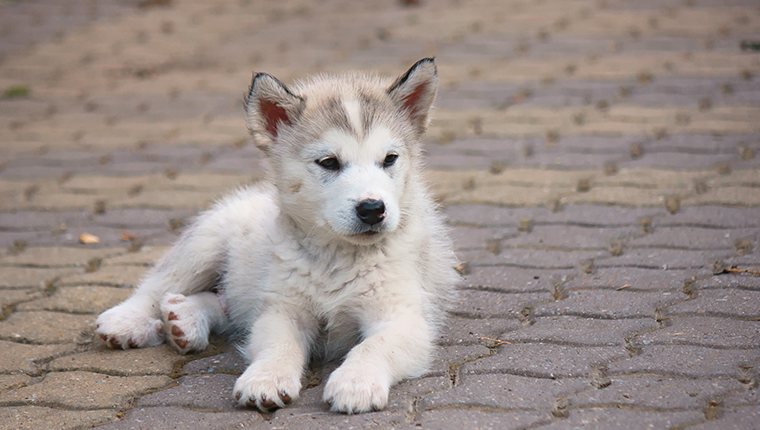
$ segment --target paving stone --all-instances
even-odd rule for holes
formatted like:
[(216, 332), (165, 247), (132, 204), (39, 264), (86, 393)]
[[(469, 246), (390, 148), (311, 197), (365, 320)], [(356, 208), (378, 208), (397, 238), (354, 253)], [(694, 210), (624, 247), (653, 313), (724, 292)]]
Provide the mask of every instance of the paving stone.
[(0, 340), (0, 347), (2, 347), (3, 353), (0, 357), (0, 373), (18, 373), (22, 372), (30, 374), (36, 373), (38, 370), (37, 364), (42, 363), (61, 355), (74, 351), (77, 345), (72, 344), (50, 345), (32, 345)]
[(242, 374), (248, 366), (248, 364), (233, 345), (229, 343), (225, 345), (222, 353), (206, 357), (191, 361), (184, 365), (182, 371), (189, 374), (202, 373), (219, 373)]
[(565, 251), (530, 249), (505, 249), (497, 255), (493, 255), (477, 259), (473, 263), (474, 266), (490, 265), (508, 265), (526, 268), (565, 269), (574, 268), (580, 261), (602, 257), (607, 255), (607, 251)]
[(656, 228), (660, 226), (678, 226), (682, 225), (731, 228), (757, 228), (760, 224), (760, 208), (745, 208), (713, 206), (700, 206), (698, 207), (685, 207), (676, 214), (653, 219), (653, 226)]
[(756, 389), (749, 389), (747, 390), (741, 390), (731, 395), (725, 396), (721, 404), (721, 405), (729, 407), (734, 406), (755, 405), (756, 406), (760, 405), (760, 396)]
[(657, 248), (648, 248), (644, 249), (633, 249), (625, 250), (623, 255), (602, 260), (596, 264), (600, 267), (617, 267), (622, 266), (648, 268), (677, 269), (698, 269), (704, 266), (709, 266), (713, 261), (723, 259), (733, 254), (733, 251), (712, 250), (708, 251), (677, 250)]
[(518, 329), (522, 326), (518, 319), (500, 319), (494, 318), (473, 320), (468, 318), (460, 318), (452, 316), (445, 320), (444, 325), (438, 339), (438, 343), (442, 345), (470, 344), (481, 343), (480, 337), (493, 338), (498, 338), (501, 334)]
[(144, 396), (137, 403), (137, 407), (162, 406), (169, 406), (190, 407), (207, 411), (236, 411), (237, 403), (231, 394), (238, 375), (220, 374), (198, 374), (185, 376), (179, 380), (178, 386)]
[(477, 228), (471, 227), (459, 226), (452, 229), (450, 233), (450, 238), (455, 245), (456, 249), (462, 249), (483, 248), (487, 246), (490, 241), (500, 241), (506, 237), (517, 234), (517, 230), (514, 228), (502, 227), (504, 228)]
[(421, 403), (421, 407), (426, 410), (456, 407), (463, 408), (467, 406), (483, 409), (498, 409), (505, 410), (526, 409), (544, 409), (551, 410), (555, 405), (556, 399), (560, 397), (568, 397), (573, 394), (591, 387), (591, 380), (583, 378), (563, 378), (555, 379), (528, 377), (508, 374), (475, 374), (465, 373), (461, 377), (458, 385), (450, 390), (439, 392), (424, 398)]
[(30, 404), (44, 406), (51, 405), (80, 409), (93, 409), (120, 408), (128, 405), (132, 398), (148, 391), (164, 387), (170, 384), (173, 380), (166, 376), (132, 376), (124, 377), (77, 371), (75, 372), (55, 372), (47, 374), (44, 380), (37, 384), (0, 394), (0, 402), (23, 402)]
[(504, 247), (536, 247), (550, 249), (560, 248), (564, 250), (597, 249), (606, 250), (612, 240), (621, 240), (633, 236), (637, 233), (637, 227), (609, 228), (589, 228), (570, 226), (539, 226), (534, 227), (530, 233), (507, 239), (502, 242)]
[(655, 310), (684, 300), (688, 297), (680, 292), (631, 292), (624, 290), (603, 290), (587, 290), (569, 291), (566, 297), (561, 300), (536, 306), (532, 311), (534, 316), (554, 316), (559, 315), (578, 316), (590, 318), (640, 318), (645, 317), (654, 318)]
[(610, 375), (621, 375), (647, 373), (692, 378), (699, 378), (738, 377), (739, 373), (738, 366), (755, 363), (760, 359), (760, 350), (727, 350), (687, 345), (648, 345), (641, 347), (640, 353), (633, 357), (611, 363), (608, 370)]
[(110, 258), (104, 261), (104, 265), (128, 265), (151, 266), (155, 264), (163, 255), (167, 253), (171, 246), (165, 245), (156, 245), (152, 246), (142, 246), (138, 252), (130, 252)]
[(172, 348), (165, 344), (152, 347), (123, 350), (114, 350), (103, 347), (81, 353), (69, 355), (54, 359), (49, 365), (49, 371), (83, 371), (122, 376), (149, 375), (165, 375), (173, 371), (173, 366), (182, 358)]
[(425, 376), (448, 376), (452, 365), (458, 365), (490, 355), (490, 351), (485, 345), (455, 345), (453, 346), (440, 346), (434, 351), (433, 359)]
[(708, 229), (697, 227), (661, 227), (656, 229), (656, 233), (631, 240), (629, 243), (631, 247), (668, 247), (692, 249), (730, 249), (734, 247), (734, 243), (738, 240), (753, 234), (757, 234), (760, 230), (756, 229), (740, 229), (724, 230)]
[(418, 420), (422, 428), (466, 428), (474, 430), (499, 429), (507, 430), (529, 428), (537, 424), (550, 421), (552, 417), (550, 413), (543, 411), (497, 412), (463, 409), (449, 409), (425, 411)]
[(3, 255), (0, 259), (0, 263), (6, 265), (51, 267), (62, 266), (80, 266), (85, 265), (93, 258), (102, 258), (113, 254), (124, 253), (124, 249), (93, 249), (73, 248), (51, 247), (33, 247), (24, 249), (20, 254), (14, 255)]
[(89, 222), (100, 225), (124, 228), (133, 228), (136, 226), (153, 226), (163, 228), (167, 228), (171, 219), (185, 219), (196, 215), (197, 211), (190, 209), (179, 209), (165, 210), (145, 208), (116, 208), (112, 209), (107, 206), (105, 214), (99, 215), (93, 215)]
[(572, 205), (563, 208), (559, 211), (555, 213), (547, 210), (536, 214), (534, 218), (536, 223), (546, 223), (576, 225), (583, 226), (608, 227), (637, 225), (638, 219), (649, 217), (656, 217), (668, 213), (664, 208), (630, 208), (614, 206)]
[(5, 406), (0, 408), (0, 425), (10, 429), (24, 429), (53, 428), (65, 430), (82, 428), (84, 426), (95, 426), (105, 424), (117, 419), (118, 411), (109, 409), (91, 410), (65, 410), (55, 407), (23, 406)]
[(550, 292), (557, 286), (570, 279), (575, 272), (574, 270), (555, 270), (523, 268), (510, 266), (479, 266), (470, 268), (470, 272), (464, 278), (464, 285), (472, 288), (484, 287), (495, 290), (501, 290), (507, 292)]
[(259, 427), (264, 421), (262, 415), (254, 411), (241, 410), (233, 412), (199, 411), (176, 407), (137, 407), (128, 412), (123, 420), (100, 427), (105, 430), (166, 430), (180, 428), (186, 428), (223, 429), (232, 427), (247, 428)]
[(99, 286), (95, 287), (83, 286), (77, 286), (75, 287), (59, 287), (52, 296), (46, 297), (21, 304), (15, 308), (19, 311), (34, 311), (45, 310), (80, 314), (85, 313), (98, 314), (120, 303), (129, 297), (132, 293), (129, 289)]
[(742, 388), (740, 383), (732, 379), (702, 379), (698, 380), (656, 376), (642, 375), (638, 376), (616, 377), (610, 378), (610, 384), (602, 389), (594, 389), (578, 393), (570, 398), (571, 408), (576, 408), (620, 406), (626, 408), (630, 408), (662, 410), (676, 410), (703, 409), (714, 399), (721, 398), (726, 394)]
[(542, 430), (576, 428), (592, 426), (601, 426), (607, 428), (622, 428), (634, 430), (654, 428), (660, 426), (671, 428), (701, 421), (705, 418), (701, 411), (679, 411), (673, 412), (625, 410), (614, 408), (606, 408), (602, 409), (592, 409), (570, 410), (566, 419), (560, 420), (548, 425), (535, 427)]
[(3, 276), (0, 279), (0, 288), (8, 288), (29, 287), (44, 288), (46, 284), (76, 272), (73, 268), (42, 268), (20, 267), (2, 267), (0, 270)]
[(665, 311), (665, 315), (688, 315), (733, 317), (747, 319), (756, 319), (760, 317), (760, 292), (747, 290), (735, 289), (722, 289), (718, 290), (700, 290), (694, 300), (690, 300), (673, 306), (668, 307)]
[(133, 286), (137, 286), (141, 280), (147, 273), (147, 268), (139, 266), (115, 265), (113, 266), (102, 266), (97, 271), (88, 273), (81, 270), (78, 273), (63, 277), (60, 282), (61, 285), (100, 285), (126, 287)]
[(521, 344), (502, 345), (497, 354), (462, 365), (462, 374), (471, 373), (506, 373), (541, 378), (566, 378), (589, 377), (591, 370), (612, 360), (629, 356), (624, 347), (605, 346), (599, 347), (575, 347), (560, 345), (539, 343)]
[(93, 315), (76, 315), (57, 312), (37, 311), (28, 312), (14, 312), (6, 319), (0, 322), (0, 338), (8, 340), (36, 343), (66, 343), (77, 342), (82, 332), (87, 331), (97, 317)]
[(697, 269), (681, 270), (663, 270), (659, 268), (650, 269), (631, 267), (600, 267), (591, 274), (582, 274), (561, 285), (562, 291), (571, 291), (577, 289), (607, 289), (616, 290), (627, 285), (626, 291), (667, 291), (679, 290), (686, 280), (704, 275), (709, 272)]
[(757, 421), (760, 417), (760, 406), (754, 405), (752, 406), (747, 406), (728, 408), (721, 410), (720, 414), (717, 419), (698, 424), (690, 428), (696, 430), (705, 430), (714, 428), (727, 429), (734, 429), (738, 430), (751, 428), (757, 425)]
[(491, 318), (497, 317), (506, 318), (516, 318), (521, 316), (521, 311), (526, 307), (530, 307), (535, 306), (540, 303), (551, 301), (552, 297), (550, 293), (499, 293), (487, 291), (467, 290), (459, 291), (458, 297), (454, 301), (451, 312), (455, 315), (465, 315), (470, 317)]
[(457, 225), (475, 225), (487, 227), (517, 226), (522, 219), (536, 217), (542, 214), (550, 214), (551, 212), (545, 208), (509, 208), (484, 205), (470, 204), (465, 205), (446, 205), (445, 212), (451, 223)]
[(17, 304), (26, 301), (31, 300), (42, 295), (42, 293), (33, 289), (28, 288), (22, 289), (5, 290), (1, 296), (0, 294), (0, 309), (5, 309), (7, 306)]
[(675, 344), (704, 346), (718, 348), (754, 348), (760, 345), (760, 324), (756, 321), (746, 321), (723, 318), (701, 317), (674, 317), (667, 320), (668, 325), (663, 329), (637, 336), (634, 342), (638, 344)]
[(719, 274), (721, 275), (703, 277), (696, 280), (694, 284), (695, 287), (703, 290), (708, 289), (740, 288), (753, 290), (760, 289), (760, 277), (749, 274)]
[(610, 320), (594, 318), (585, 318), (569, 316), (549, 317), (536, 318), (534, 324), (502, 334), (498, 339), (512, 342), (553, 343), (565, 344), (578, 346), (582, 345), (599, 346), (624, 346), (624, 340), (629, 338), (633, 335), (651, 330), (657, 329), (659, 326), (654, 319), (644, 318), (616, 320)]
[(32, 384), (35, 379), (25, 374), (13, 374), (11, 375), (0, 375), (0, 392), (8, 390), (14, 390), (18, 388)]

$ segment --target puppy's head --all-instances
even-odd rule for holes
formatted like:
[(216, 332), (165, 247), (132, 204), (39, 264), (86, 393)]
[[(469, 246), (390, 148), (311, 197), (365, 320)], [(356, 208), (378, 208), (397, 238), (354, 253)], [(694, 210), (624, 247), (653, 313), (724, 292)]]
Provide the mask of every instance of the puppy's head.
[(428, 123), (430, 110), (437, 90), (436, 68), (433, 59), (422, 59), (393, 82), (370, 76), (351, 74), (334, 77), (322, 77), (288, 88), (270, 75), (256, 73), (246, 100), (247, 123), (256, 143), (271, 159), (275, 183), (278, 187), (282, 211), (296, 222), (299, 228), (312, 235), (327, 235), (329, 239), (339, 238), (355, 244), (370, 244), (399, 227), (404, 221), (411, 196), (407, 193), (410, 181), (418, 169), (420, 155), (419, 140)]

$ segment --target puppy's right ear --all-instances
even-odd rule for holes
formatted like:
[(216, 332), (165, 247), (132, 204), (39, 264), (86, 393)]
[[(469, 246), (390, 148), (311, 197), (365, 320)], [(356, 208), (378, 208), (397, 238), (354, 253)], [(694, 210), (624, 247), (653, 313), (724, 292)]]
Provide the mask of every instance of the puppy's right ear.
[(297, 121), (303, 110), (305, 103), (304, 99), (291, 93), (289, 89), (272, 76), (264, 73), (255, 73), (245, 101), (245, 107), (247, 115), (247, 125), (256, 146), (266, 152), (277, 139), (285, 128)]

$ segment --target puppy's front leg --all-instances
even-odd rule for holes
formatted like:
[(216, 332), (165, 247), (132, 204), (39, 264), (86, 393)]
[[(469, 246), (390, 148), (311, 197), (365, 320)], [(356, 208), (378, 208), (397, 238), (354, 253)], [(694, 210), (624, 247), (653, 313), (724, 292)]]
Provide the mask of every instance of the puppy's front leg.
[(349, 352), (343, 364), (332, 373), (326, 385), (323, 398), (330, 404), (333, 411), (351, 414), (383, 409), (387, 403), (390, 386), (405, 378), (416, 376), (424, 372), (428, 364), (432, 348), (431, 330), (422, 316), (417, 314), (391, 316), (385, 320), (368, 323), (364, 329), (365, 339)]
[(298, 398), (301, 386), (301, 379), (317, 329), (317, 323), (305, 310), (282, 307), (268, 309), (254, 322), (245, 351), (253, 361), (237, 381), (234, 388), (234, 395), (241, 406), (252, 406), (264, 411), (277, 407), (281, 407)]

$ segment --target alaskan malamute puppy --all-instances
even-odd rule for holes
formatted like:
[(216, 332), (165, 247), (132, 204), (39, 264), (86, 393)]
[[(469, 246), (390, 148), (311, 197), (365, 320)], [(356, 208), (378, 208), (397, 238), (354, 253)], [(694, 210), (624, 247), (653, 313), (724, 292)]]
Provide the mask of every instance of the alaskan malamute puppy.
[(241, 189), (216, 204), (214, 208), (200, 215), (168, 253), (155, 266), (129, 299), (99, 316), (97, 332), (109, 347), (125, 349), (159, 344), (165, 339), (183, 354), (206, 349), (210, 330), (243, 336), (241, 350), (251, 363), (235, 384), (234, 395), (240, 404), (266, 410), (282, 406), (298, 398), (305, 366), (311, 358), (345, 358), (326, 383), (323, 399), (337, 412), (356, 413), (385, 408), (390, 387), (402, 379), (423, 375), (430, 360), (437, 331), (458, 277), (454, 270), (455, 258), (441, 218), (421, 179), (421, 139), (438, 86), (434, 59), (422, 59), (394, 82), (360, 74), (319, 77), (289, 88), (268, 74), (256, 73), (246, 98), (247, 123), (257, 146), (265, 152), (271, 165), (269, 182)]

